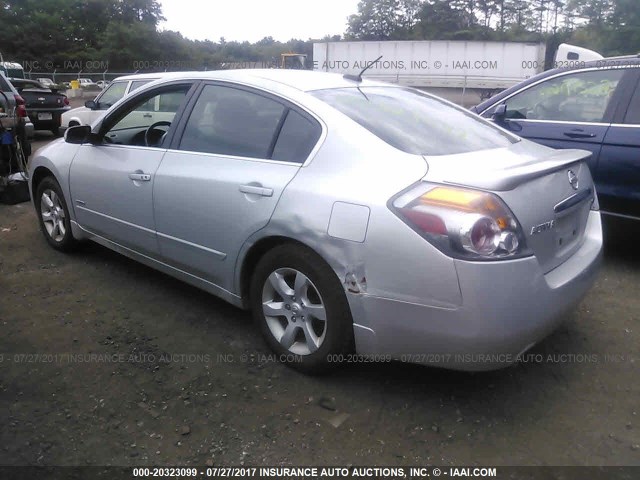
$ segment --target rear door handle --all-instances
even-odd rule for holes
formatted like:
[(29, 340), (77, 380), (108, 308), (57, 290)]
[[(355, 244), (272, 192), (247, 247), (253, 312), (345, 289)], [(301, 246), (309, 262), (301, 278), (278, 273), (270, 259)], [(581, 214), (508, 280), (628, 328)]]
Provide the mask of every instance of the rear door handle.
[(143, 118), (152, 118), (152, 114), (148, 113), (144, 113), (146, 114), (143, 114)]
[(596, 134), (592, 133), (580, 132), (565, 132), (564, 135), (570, 138), (578, 139), (581, 138), (592, 138), (596, 137)]
[(147, 182), (151, 180), (151, 175), (142, 173), (132, 173), (128, 175), (131, 180), (138, 181)]
[(251, 185), (243, 185), (239, 187), (239, 191), (243, 193), (263, 196), (268, 197), (273, 196), (273, 189), (267, 188)]

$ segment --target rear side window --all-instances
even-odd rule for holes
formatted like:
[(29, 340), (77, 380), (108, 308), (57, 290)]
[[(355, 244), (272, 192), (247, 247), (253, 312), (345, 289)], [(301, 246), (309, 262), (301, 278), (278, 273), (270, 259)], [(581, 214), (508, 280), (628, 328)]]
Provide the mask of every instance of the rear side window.
[(393, 87), (363, 87), (359, 88), (346, 88), (314, 91), (310, 93), (345, 114), (390, 145), (407, 153), (425, 155), (449, 155), (505, 147), (517, 142), (518, 138), (507, 133), (461, 108), (454, 107), (437, 98), (412, 89)]
[(260, 95), (236, 88), (214, 85), (205, 86), (187, 123), (179, 148), (184, 150), (225, 155), (267, 159), (270, 158), (274, 138), (281, 125), (286, 109), (282, 104)]
[(289, 110), (275, 145), (272, 157), (275, 160), (279, 160), (303, 163), (308, 157), (318, 140), (321, 134), (321, 128), (318, 123), (307, 118), (293, 110)]

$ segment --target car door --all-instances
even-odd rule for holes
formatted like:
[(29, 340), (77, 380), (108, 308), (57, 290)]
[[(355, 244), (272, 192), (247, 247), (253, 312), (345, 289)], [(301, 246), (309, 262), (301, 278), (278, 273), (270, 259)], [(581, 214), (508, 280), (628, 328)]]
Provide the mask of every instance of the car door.
[[(596, 170), (603, 141), (609, 127), (617, 102), (616, 93), (626, 70), (618, 69), (591, 69), (589, 70), (564, 72), (527, 87), (499, 103), (506, 105), (506, 113), (503, 121), (498, 123), (522, 137), (550, 147), (560, 149), (577, 148), (591, 151), (593, 155), (588, 162), (592, 173)], [(495, 109), (490, 109), (482, 115), (491, 117)]]
[[(190, 87), (187, 83), (161, 87), (136, 96), (116, 111), (109, 114), (99, 127), (98, 138), (104, 140), (95, 144), (82, 144), (74, 158), (70, 170), (70, 185), (72, 202), (77, 221), (81, 228), (143, 254), (158, 257), (158, 251), (152, 201), (154, 178), (167, 148), (162, 144), (165, 133), (161, 127), (156, 128), (139, 114), (148, 102), (155, 102), (169, 95), (174, 101), (173, 117), (177, 115)], [(182, 98), (182, 103), (175, 102), (176, 98)], [(164, 112), (167, 119), (171, 112)], [(138, 122), (134, 126), (132, 118)]]
[(627, 97), (623, 98), (615, 118), (605, 137), (595, 177), (597, 181), (598, 194), (601, 210), (607, 213), (632, 217), (640, 219), (640, 72), (637, 68), (629, 71), (633, 72), (633, 83), (626, 91)]
[(249, 236), (267, 224), (286, 185), (291, 181), (318, 141), (322, 131), (320, 124), (309, 114), (279, 99), (256, 90), (224, 84), (212, 83), (203, 86), (189, 116), (185, 118), (181, 137), (175, 140), (157, 172), (154, 187), (154, 210), (161, 253), (167, 263), (206, 279), (232, 292), (232, 278), (238, 253)]

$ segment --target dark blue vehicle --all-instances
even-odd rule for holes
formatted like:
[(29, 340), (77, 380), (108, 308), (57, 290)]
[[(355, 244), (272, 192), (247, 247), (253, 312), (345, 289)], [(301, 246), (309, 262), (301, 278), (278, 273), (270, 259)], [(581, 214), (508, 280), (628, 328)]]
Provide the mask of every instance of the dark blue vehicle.
[(524, 138), (555, 148), (578, 148), (594, 152), (589, 163), (596, 185), (600, 207), (603, 213), (640, 220), (640, 56), (611, 58), (582, 63), (579, 67), (555, 69), (542, 73), (508, 89), (472, 108), (474, 112), (491, 119), (498, 124)]

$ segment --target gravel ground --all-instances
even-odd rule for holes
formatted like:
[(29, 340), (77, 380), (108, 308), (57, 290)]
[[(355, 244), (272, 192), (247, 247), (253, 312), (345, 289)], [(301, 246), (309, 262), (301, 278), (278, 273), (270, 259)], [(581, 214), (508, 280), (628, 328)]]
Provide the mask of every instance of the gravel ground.
[[(534, 348), (529, 361), (498, 372), (470, 374), (397, 363), (350, 365), (328, 376), (306, 377), (272, 361), (249, 315), (207, 294), (91, 243), (72, 256), (51, 250), (40, 233), (31, 204), (0, 207), (0, 465), (253, 465), (392, 465), (640, 465), (639, 377), (640, 347), (640, 260), (637, 252), (640, 230), (634, 223), (607, 222), (606, 258), (596, 286), (560, 329)], [(39, 145), (51, 139), (42, 135)]]

